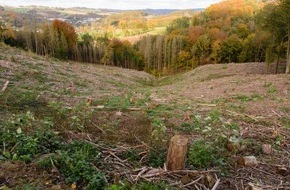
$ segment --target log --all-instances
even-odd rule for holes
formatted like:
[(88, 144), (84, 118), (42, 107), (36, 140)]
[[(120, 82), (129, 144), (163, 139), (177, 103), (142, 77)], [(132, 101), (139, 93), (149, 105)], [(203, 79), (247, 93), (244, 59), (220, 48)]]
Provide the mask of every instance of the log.
[(176, 135), (171, 138), (168, 153), (167, 152), (166, 168), (170, 171), (180, 170), (184, 169), (185, 165), (185, 162), (188, 149), (188, 140), (187, 138), (180, 135)]

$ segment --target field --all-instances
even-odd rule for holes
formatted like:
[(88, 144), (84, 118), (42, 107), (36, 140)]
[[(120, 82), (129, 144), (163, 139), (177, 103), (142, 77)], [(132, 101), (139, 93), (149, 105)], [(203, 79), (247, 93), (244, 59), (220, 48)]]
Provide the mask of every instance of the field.
[[(265, 74), (265, 67), (263, 63), (226, 64), (206, 65), (186, 73), (160, 78), (156, 78), (146, 73), (126, 69), (73, 62), (62, 62), (56, 59), (39, 56), (0, 44), (0, 90), (8, 80), (8, 87), (0, 93), (0, 151), (0, 189), (104, 189), (130, 189), (212, 189), (214, 185), (218, 185), (217, 189), (288, 189), (290, 184), (290, 76), (283, 74)], [(186, 164), (187, 173), (167, 173), (163, 169), (170, 138), (177, 133), (189, 138), (190, 146)], [(258, 162), (256, 166), (246, 166), (239, 161), (245, 156), (255, 156)]]

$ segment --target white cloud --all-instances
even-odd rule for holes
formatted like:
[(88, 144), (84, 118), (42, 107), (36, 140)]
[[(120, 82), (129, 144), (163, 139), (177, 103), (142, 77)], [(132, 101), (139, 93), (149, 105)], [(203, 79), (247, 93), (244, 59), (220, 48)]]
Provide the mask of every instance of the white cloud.
[(77, 7), (75, 6), (81, 7), (100, 8), (123, 9), (143, 9), (147, 8), (158, 9), (185, 9), (200, 8), (204, 8), (214, 3), (221, 1), (222, 0), (158, 0), (160, 1), (152, 0), (147, 0), (143, 1), (139, 0), (0, 0), (0, 5), (19, 6), (24, 5), (22, 6), (35, 5), (43, 6), (64, 7)]

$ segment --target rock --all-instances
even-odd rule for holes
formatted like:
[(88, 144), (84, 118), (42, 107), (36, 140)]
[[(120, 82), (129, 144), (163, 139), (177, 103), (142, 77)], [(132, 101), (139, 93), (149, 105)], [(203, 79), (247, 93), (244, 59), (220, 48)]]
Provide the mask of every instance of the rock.
[(237, 160), (237, 164), (240, 166), (245, 166), (247, 167), (254, 166), (258, 165), (258, 161), (257, 161), (256, 157), (252, 156), (244, 156), (246, 157), (242, 157)]
[(117, 117), (118, 116), (122, 116), (122, 112), (121, 111), (117, 111), (119, 112), (116, 112)]
[(271, 145), (269, 144), (264, 144), (263, 143), (262, 148), (263, 153), (268, 155), (272, 154), (273, 150)]

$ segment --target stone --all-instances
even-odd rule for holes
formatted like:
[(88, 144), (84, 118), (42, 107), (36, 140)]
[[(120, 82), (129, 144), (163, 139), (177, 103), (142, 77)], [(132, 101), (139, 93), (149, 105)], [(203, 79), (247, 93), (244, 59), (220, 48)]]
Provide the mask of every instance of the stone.
[(263, 143), (262, 148), (263, 153), (268, 155), (272, 154), (273, 150), (271, 145), (269, 144), (264, 144)]
[(258, 162), (255, 156), (244, 156), (246, 157), (242, 157), (237, 160), (237, 164), (240, 166), (244, 166), (249, 167), (258, 165)]

